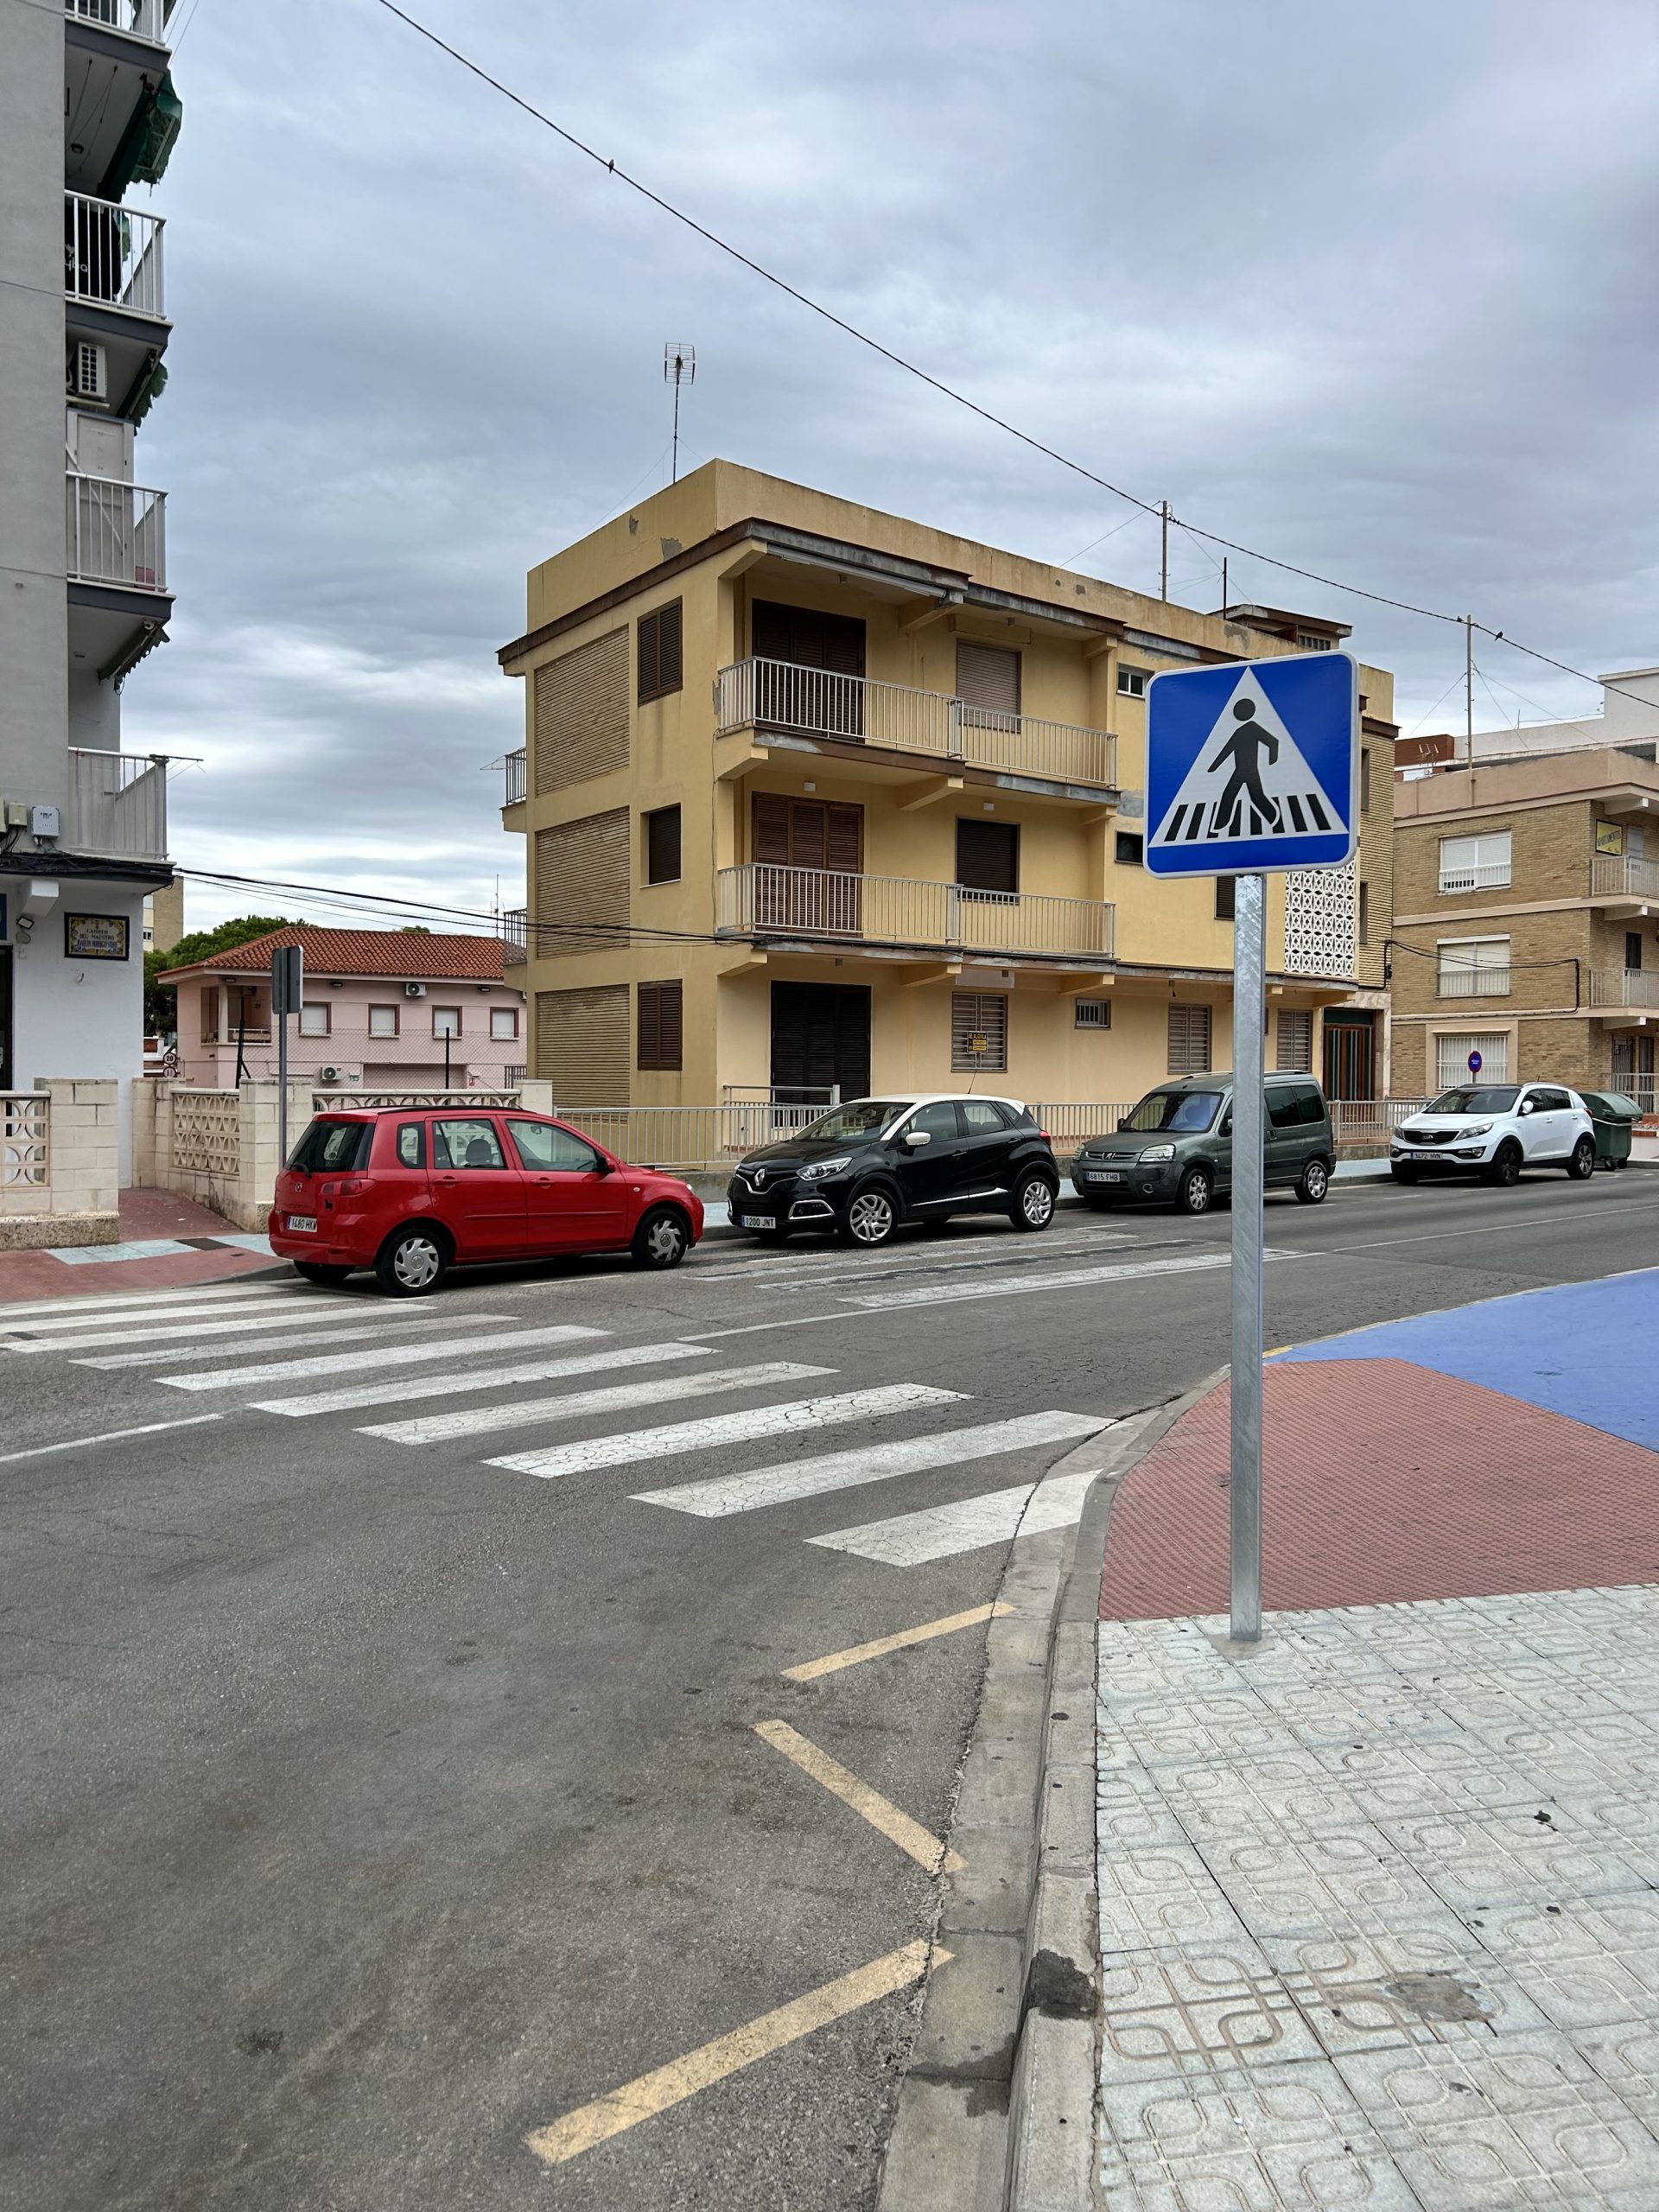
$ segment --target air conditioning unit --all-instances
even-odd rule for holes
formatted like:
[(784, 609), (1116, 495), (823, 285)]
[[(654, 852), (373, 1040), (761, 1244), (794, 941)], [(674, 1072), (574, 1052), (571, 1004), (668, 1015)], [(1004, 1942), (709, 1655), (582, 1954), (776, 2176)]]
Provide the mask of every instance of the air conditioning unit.
[(344, 1080), (343, 1072), (338, 1066), (324, 1065), (319, 1069), (317, 1079), (322, 1085), (337, 1085)]
[(403, 991), (406, 998), (417, 999), (426, 995), (427, 987), (423, 982), (410, 981), (404, 983)]
[(67, 379), (69, 394), (79, 399), (108, 402), (107, 350), (104, 346), (86, 340), (75, 342), (70, 349)]

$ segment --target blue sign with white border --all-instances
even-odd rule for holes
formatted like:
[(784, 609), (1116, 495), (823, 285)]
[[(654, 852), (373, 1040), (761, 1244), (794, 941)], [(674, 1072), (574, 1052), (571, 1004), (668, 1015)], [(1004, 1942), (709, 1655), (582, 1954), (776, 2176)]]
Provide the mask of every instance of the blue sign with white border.
[(1146, 869), (1154, 876), (1215, 875), (1343, 865), (1356, 849), (1359, 791), (1357, 664), (1349, 652), (1328, 652), (1157, 673), (1147, 687)]

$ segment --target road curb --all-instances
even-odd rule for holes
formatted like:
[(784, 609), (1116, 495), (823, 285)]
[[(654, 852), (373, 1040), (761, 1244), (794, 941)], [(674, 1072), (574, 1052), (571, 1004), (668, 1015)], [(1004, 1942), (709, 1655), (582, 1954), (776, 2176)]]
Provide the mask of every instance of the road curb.
[(1074, 2212), (1090, 2202), (1098, 1963), (1095, 1865), (1095, 1617), (1110, 1510), (1118, 1484), (1182, 1413), (1215, 1386), (1214, 1376), (1194, 1390), (1116, 1421), (1050, 1468), (1033, 1497), (1065, 1478), (1095, 1474), (1075, 1526), (1015, 1538), (998, 1598), (1010, 1611), (990, 1622), (981, 1699), (948, 1838), (964, 1866), (942, 1879), (933, 1944), (951, 1955), (947, 1972), (929, 1974), (883, 2167), (879, 2212)]

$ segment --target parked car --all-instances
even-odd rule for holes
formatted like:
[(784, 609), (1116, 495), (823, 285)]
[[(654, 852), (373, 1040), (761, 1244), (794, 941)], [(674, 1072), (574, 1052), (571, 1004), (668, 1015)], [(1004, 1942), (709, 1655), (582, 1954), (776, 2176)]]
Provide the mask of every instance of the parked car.
[(335, 1285), (357, 1269), (373, 1269), (385, 1292), (402, 1296), (430, 1293), (454, 1265), (626, 1250), (645, 1268), (674, 1268), (703, 1233), (703, 1207), (687, 1184), (665, 1173), (632, 1167), (561, 1122), (514, 1110), (449, 1108), (330, 1110), (308, 1124), (277, 1179), (268, 1231), (272, 1249), (311, 1281)]
[(945, 1220), (957, 1213), (1006, 1213), (1018, 1230), (1041, 1230), (1050, 1226), (1060, 1182), (1049, 1138), (1023, 1103), (985, 1095), (910, 1093), (844, 1103), (791, 1135), (747, 1155), (735, 1170), (728, 1190), (733, 1223), (765, 1241), (779, 1242), (799, 1231), (832, 1232), (842, 1243), (870, 1249), (887, 1243), (902, 1223)]
[(1468, 1084), (1447, 1090), (1402, 1124), (1390, 1142), (1390, 1166), (1395, 1180), (1412, 1184), (1426, 1173), (1478, 1174), (1488, 1182), (1506, 1186), (1516, 1184), (1523, 1168), (1548, 1166), (1561, 1169), (1575, 1179), (1586, 1179), (1595, 1173), (1596, 1148), (1594, 1122), (1580, 1095), (1562, 1086), (1535, 1083), (1519, 1084)]
[[(1123, 1203), (1173, 1203), (1190, 1214), (1201, 1214), (1231, 1187), (1233, 1091), (1230, 1076), (1207, 1074), (1173, 1079), (1146, 1095), (1110, 1135), (1089, 1141), (1073, 1160), (1073, 1185), (1086, 1204), (1099, 1209)], [(1264, 1165), (1266, 1186), (1291, 1188), (1302, 1204), (1319, 1205), (1327, 1194), (1334, 1161), (1334, 1139), (1329, 1109), (1319, 1084), (1309, 1076), (1273, 1074), (1265, 1078)]]

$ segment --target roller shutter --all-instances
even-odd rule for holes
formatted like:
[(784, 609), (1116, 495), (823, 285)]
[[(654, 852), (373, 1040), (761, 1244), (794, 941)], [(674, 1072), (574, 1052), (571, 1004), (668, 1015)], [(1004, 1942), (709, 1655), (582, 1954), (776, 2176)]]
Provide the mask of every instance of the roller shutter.
[(626, 946), (630, 912), (630, 834), (628, 809), (621, 808), (549, 828), (536, 834), (536, 921), (539, 950), (544, 957)]
[(1276, 1070), (1281, 1072), (1306, 1073), (1312, 1071), (1313, 1014), (1308, 1010), (1282, 1009), (1277, 1015)]
[(556, 1107), (575, 1111), (624, 1106), (629, 1103), (629, 988), (624, 984), (536, 993), (535, 1070), (537, 1078), (552, 1083)]
[(543, 795), (628, 766), (629, 753), (629, 636), (624, 626), (533, 671), (534, 791)]

